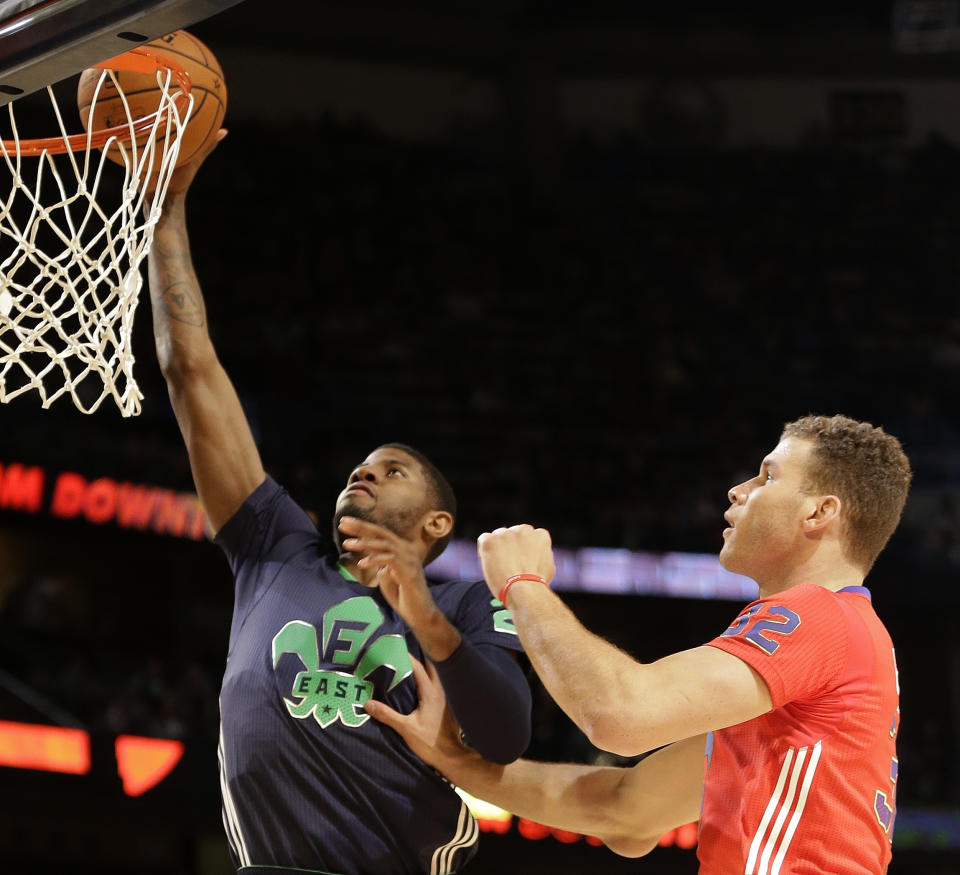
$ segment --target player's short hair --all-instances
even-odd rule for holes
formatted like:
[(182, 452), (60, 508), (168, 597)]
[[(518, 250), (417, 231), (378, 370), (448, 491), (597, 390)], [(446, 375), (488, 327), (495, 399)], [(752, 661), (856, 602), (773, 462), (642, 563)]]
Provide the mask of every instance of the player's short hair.
[(868, 572), (898, 525), (904, 507), (912, 476), (911, 467), (899, 441), (881, 428), (840, 415), (828, 416), (808, 415), (785, 425), (782, 438), (795, 437), (810, 441), (813, 445), (805, 488), (815, 493), (836, 495), (843, 504), (844, 550), (851, 562)]
[[(429, 492), (429, 497), (432, 510), (439, 510), (448, 512), (456, 521), (457, 503), (454, 491), (446, 477), (422, 452), (404, 443), (390, 442), (380, 446), (402, 450), (418, 462), (425, 476)], [(453, 532), (453, 526), (446, 536), (437, 540), (431, 547), (424, 560), (425, 566), (441, 555), (451, 540)]]

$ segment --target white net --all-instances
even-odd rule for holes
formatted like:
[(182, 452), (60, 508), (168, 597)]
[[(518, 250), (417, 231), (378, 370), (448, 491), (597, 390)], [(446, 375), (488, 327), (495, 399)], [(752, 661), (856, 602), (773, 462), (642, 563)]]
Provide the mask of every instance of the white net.
[[(62, 396), (69, 395), (78, 409), (91, 414), (110, 396), (124, 417), (139, 414), (142, 395), (133, 376), (132, 328), (142, 282), (140, 266), (150, 248), (154, 229), (193, 103), (167, 68), (158, 70), (160, 109), (145, 122), (134, 118), (115, 72), (104, 69), (96, 86), (89, 117), (94, 119), (96, 102), (108, 76), (121, 100), (126, 118), (99, 150), (92, 134), (68, 135), (52, 87), (47, 90), (61, 134), (44, 141), (21, 140), (11, 102), (8, 106), (11, 139), (2, 141), (0, 180), (4, 164), (12, 182), (10, 193), (0, 204), (0, 403), (36, 390), (45, 409)], [(108, 159), (107, 152), (123, 158), (120, 167)]]

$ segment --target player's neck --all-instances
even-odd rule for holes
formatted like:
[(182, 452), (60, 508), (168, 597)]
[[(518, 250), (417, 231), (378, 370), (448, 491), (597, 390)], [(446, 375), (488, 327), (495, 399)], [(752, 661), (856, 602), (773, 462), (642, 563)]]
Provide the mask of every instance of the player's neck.
[(358, 566), (357, 559), (353, 558), (348, 554), (340, 556), (339, 564), (342, 570), (341, 573), (346, 572), (345, 576), (368, 587), (374, 587), (377, 585), (376, 580), (376, 569), (364, 568)]
[(862, 586), (864, 581), (864, 573), (841, 556), (815, 556), (787, 570), (784, 574), (758, 581), (760, 589), (760, 597), (764, 598), (789, 589), (803, 583), (811, 583), (835, 591), (850, 586)]

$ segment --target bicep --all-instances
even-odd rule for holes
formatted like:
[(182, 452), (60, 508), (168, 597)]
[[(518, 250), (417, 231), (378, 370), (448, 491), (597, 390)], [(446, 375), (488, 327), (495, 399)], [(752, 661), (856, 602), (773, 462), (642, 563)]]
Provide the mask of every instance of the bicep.
[(745, 722), (771, 710), (772, 700), (768, 687), (759, 673), (744, 661), (718, 648), (706, 645), (673, 654), (645, 667), (649, 671), (652, 700), (649, 714), (656, 724), (663, 743)]
[(705, 645), (700, 647), (674, 654), (650, 664), (633, 663), (618, 675), (605, 700), (604, 710), (590, 734), (591, 741), (597, 746), (622, 755), (631, 756), (683, 739), (743, 722), (772, 710), (772, 700), (764, 679), (743, 660), (717, 648)]
[(501, 764), (512, 762), (528, 747), (531, 734), (531, 694), (522, 670), (510, 651), (492, 644), (478, 644), (465, 640), (449, 659), (434, 663), (452, 711), (468, 742), (486, 758)]
[(215, 358), (202, 368), (196, 369), (184, 378), (169, 383), (171, 401), (188, 451), (192, 473), (199, 497), (211, 526), (216, 531), (234, 514), (246, 498), (263, 482), (265, 474), (253, 436), (236, 392), (222, 365)]

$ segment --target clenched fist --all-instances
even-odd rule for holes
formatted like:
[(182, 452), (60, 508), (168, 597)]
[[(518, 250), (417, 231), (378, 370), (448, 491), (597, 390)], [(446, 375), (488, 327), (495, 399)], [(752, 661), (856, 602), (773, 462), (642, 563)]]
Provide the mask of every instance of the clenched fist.
[(507, 579), (515, 574), (528, 573), (537, 575), (549, 584), (555, 573), (551, 536), (547, 530), (524, 524), (505, 528), (499, 528), (491, 533), (484, 533), (478, 539), (478, 551), (485, 579), (492, 593), (496, 597)]

